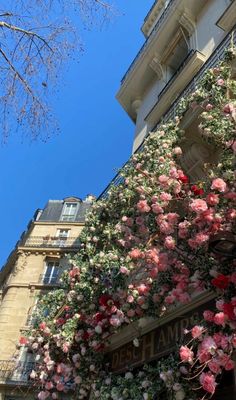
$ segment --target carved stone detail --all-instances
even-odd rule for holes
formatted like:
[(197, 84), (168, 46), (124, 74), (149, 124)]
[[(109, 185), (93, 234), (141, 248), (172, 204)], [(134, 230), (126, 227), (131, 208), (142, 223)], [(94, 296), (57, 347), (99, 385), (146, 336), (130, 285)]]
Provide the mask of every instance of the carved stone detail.
[(155, 56), (151, 61), (149, 65), (151, 69), (155, 72), (158, 78), (158, 80), (161, 80), (163, 78), (164, 74), (164, 72), (161, 64), (157, 57)]
[(139, 98), (134, 100), (133, 99), (131, 106), (132, 104), (132, 108), (136, 114), (137, 114), (142, 102), (143, 101)]
[(205, 162), (207, 162), (209, 158), (210, 154), (209, 150), (202, 144), (195, 142), (193, 142), (188, 148), (188, 150), (186, 150), (181, 158), (181, 163), (186, 173), (191, 177), (193, 181), (197, 180), (201, 180), (204, 176), (205, 175), (203, 167)]
[(181, 25), (186, 29), (190, 36), (191, 35), (194, 33), (196, 25), (193, 16), (186, 12), (184, 12), (181, 16), (179, 20), (180, 25)]

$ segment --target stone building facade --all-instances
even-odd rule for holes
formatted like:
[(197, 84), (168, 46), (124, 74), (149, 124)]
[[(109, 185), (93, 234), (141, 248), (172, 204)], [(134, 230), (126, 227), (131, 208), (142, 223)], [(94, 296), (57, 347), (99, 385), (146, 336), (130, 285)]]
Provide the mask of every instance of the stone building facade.
[(80, 242), (79, 236), (84, 223), (86, 211), (91, 207), (92, 195), (83, 201), (75, 197), (69, 197), (62, 200), (50, 200), (43, 210), (37, 210), (33, 218), (28, 225), (27, 229), (22, 235), (0, 273), (0, 288), (1, 292), (0, 315), (0, 347), (1, 351), (0, 368), (0, 399), (8, 400), (24, 398), (31, 393), (32, 388), (29, 384), (29, 374), (32, 369), (34, 361), (31, 356), (18, 347), (19, 339), (25, 330), (30, 330), (33, 312), (39, 296), (60, 285), (60, 276), (68, 267), (68, 253), (73, 254), (79, 251)]

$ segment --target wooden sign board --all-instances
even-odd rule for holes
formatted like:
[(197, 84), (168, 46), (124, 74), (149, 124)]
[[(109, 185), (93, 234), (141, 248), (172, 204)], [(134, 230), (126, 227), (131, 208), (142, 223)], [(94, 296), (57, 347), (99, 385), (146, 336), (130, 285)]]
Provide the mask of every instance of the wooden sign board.
[(123, 372), (131, 367), (135, 367), (151, 361), (156, 360), (166, 355), (175, 350), (177, 344), (184, 336), (184, 331), (191, 328), (202, 319), (202, 314), (204, 310), (212, 308), (213, 304), (212, 301), (200, 306), (196, 309), (190, 311), (183, 315), (181, 315), (145, 334), (139, 338), (139, 347), (135, 347), (132, 341), (113, 351), (108, 353), (107, 357), (111, 367), (111, 371), (116, 372)]

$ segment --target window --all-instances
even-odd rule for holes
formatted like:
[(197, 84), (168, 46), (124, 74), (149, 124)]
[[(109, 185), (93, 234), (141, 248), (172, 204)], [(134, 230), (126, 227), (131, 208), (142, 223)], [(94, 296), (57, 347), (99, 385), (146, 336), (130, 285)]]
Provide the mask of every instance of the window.
[(58, 229), (57, 231), (57, 235), (55, 235), (59, 238), (56, 241), (56, 245), (60, 247), (66, 245), (67, 239), (69, 236), (69, 229)]
[(59, 261), (52, 260), (50, 261), (46, 261), (45, 271), (43, 275), (42, 282), (45, 284), (52, 284), (52, 285), (57, 283), (59, 274)]
[(181, 27), (177, 32), (174, 37), (167, 49), (166, 53), (163, 58), (162, 62), (166, 64), (167, 70), (167, 81), (171, 79), (171, 78), (179, 68), (183, 62), (186, 58), (190, 50), (189, 35), (187, 31), (183, 28)]
[(76, 216), (77, 209), (78, 203), (65, 203), (63, 209), (61, 217), (61, 221), (74, 221)]

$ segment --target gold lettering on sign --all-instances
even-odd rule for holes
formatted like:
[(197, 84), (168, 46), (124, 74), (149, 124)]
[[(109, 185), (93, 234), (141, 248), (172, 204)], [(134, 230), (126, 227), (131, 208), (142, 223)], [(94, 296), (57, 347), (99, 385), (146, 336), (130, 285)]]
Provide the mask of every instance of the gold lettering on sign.
[(118, 352), (114, 352), (112, 355), (112, 370), (116, 370), (119, 366), (119, 354)]
[(203, 305), (202, 305), (197, 309), (190, 311), (184, 315), (177, 317), (144, 335), (140, 339), (140, 347), (135, 347), (132, 341), (107, 355), (111, 363), (111, 370), (118, 372), (125, 371), (128, 366), (137, 366), (144, 363), (161, 357), (173, 351), (178, 341), (183, 338), (185, 330), (194, 326), (199, 318), (199, 316), (202, 317), (202, 311), (207, 308), (211, 309), (213, 305), (212, 301)]
[(167, 328), (167, 340), (168, 344), (174, 341), (177, 341), (179, 337), (179, 324), (177, 321), (174, 325), (174, 326), (169, 325)]
[(143, 337), (142, 344), (142, 360), (145, 361), (145, 360), (150, 358), (153, 356), (154, 340), (154, 332), (151, 332), (151, 333)]

